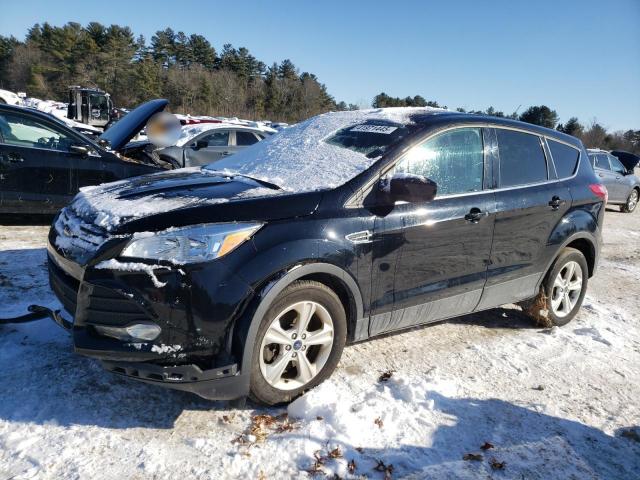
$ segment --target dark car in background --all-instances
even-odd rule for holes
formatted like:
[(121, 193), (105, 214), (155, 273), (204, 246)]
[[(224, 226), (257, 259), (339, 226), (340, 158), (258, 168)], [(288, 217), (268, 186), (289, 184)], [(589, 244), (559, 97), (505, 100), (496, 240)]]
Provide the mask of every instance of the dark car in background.
[(329, 113), (307, 120), (210, 167), (147, 175), (83, 192), (56, 217), (48, 238), (50, 285), (73, 320), (75, 351), (100, 360), (108, 371), (153, 384), (194, 392), (206, 398), (227, 399), (248, 396), (269, 405), (288, 401), (327, 378), (337, 366), (344, 344), (536, 297), (543, 292), (548, 301), (549, 321), (562, 326), (576, 316), (598, 262), (606, 191), (589, 164), (586, 150), (578, 139), (559, 132), (511, 120), (418, 108)]
[(127, 142), (142, 129), (152, 115), (164, 109), (168, 102), (164, 100), (153, 100), (138, 107), (100, 136), (96, 142), (65, 125), (51, 115), (32, 109), (0, 104), (0, 213), (37, 214), (55, 213), (70, 201), (80, 188), (149, 173), (162, 171), (173, 166), (161, 160), (149, 146), (138, 147), (131, 145), (127, 146)]
[[(619, 205), (623, 212), (630, 213), (636, 209), (640, 196), (640, 179), (634, 175), (634, 169), (640, 159), (636, 156), (627, 152), (608, 152), (603, 150), (593, 149), (588, 149), (589, 158), (596, 174), (600, 180), (607, 188), (609, 196), (608, 201), (610, 204)], [(622, 162), (618, 156), (622, 157), (626, 165)]]

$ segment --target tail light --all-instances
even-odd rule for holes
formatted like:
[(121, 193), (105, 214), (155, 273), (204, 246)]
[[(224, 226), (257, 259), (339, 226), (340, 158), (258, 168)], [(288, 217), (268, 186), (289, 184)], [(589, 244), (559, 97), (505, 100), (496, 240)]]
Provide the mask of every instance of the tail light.
[(604, 203), (607, 203), (608, 199), (608, 192), (606, 187), (602, 184), (590, 184), (589, 187), (592, 192), (597, 196), (602, 199), (603, 199)]

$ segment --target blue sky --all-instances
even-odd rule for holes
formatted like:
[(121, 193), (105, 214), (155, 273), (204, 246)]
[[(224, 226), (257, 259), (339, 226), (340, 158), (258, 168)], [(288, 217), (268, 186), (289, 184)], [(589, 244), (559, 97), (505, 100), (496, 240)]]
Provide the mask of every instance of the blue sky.
[(132, 1), (111, 0), (107, 2), (3, 0), (0, 21), (0, 34), (23, 38), (28, 28), (38, 21), (60, 25), (68, 21), (114, 23), (130, 26), (136, 34), (144, 34), (148, 41), (156, 30), (169, 26), (175, 30), (205, 35), (219, 51), (224, 43), (247, 47), (254, 55), (267, 64), (289, 58), (302, 70), (315, 73), (337, 99), (353, 103), (369, 103), (374, 95), (382, 91), (394, 96), (420, 95), (452, 107), (483, 109), (490, 105), (507, 113), (535, 104), (545, 104), (557, 110), (562, 122), (575, 115), (585, 124), (595, 119), (610, 129), (640, 128), (640, 0), (512, 1), (308, 1)]

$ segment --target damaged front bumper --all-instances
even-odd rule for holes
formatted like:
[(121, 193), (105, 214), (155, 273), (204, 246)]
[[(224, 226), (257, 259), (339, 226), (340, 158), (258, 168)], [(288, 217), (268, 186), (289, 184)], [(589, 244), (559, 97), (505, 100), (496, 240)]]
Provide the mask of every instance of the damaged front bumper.
[[(204, 398), (224, 400), (247, 396), (249, 388), (248, 375), (241, 371), (231, 351), (229, 329), (240, 299), (250, 294), (251, 290), (246, 284), (228, 273), (221, 265), (211, 268), (207, 266), (192, 270), (185, 268), (159, 268), (155, 273), (165, 286), (157, 288), (148, 273), (82, 267), (61, 255), (50, 243), (48, 249), (49, 276), (51, 288), (67, 311), (74, 313), (73, 321), (64, 318), (59, 312), (43, 312), (72, 333), (75, 352), (99, 360), (107, 371), (144, 382), (195, 393)], [(139, 321), (153, 321), (161, 327), (162, 333), (153, 341), (123, 341), (97, 334), (96, 326), (124, 326)], [(216, 300), (227, 297), (229, 302)], [(223, 288), (224, 296), (217, 291)]]

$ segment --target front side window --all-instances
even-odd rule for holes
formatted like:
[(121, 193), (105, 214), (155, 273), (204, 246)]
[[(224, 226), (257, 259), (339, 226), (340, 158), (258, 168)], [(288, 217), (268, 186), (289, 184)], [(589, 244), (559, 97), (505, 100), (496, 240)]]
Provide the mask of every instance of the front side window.
[(598, 168), (606, 170), (610, 170), (611, 168), (609, 163), (608, 156), (604, 154), (599, 154), (595, 155), (595, 167)]
[(625, 174), (627, 170), (617, 158), (613, 156), (609, 156), (609, 159), (611, 163), (612, 170), (616, 172), (621, 174)]
[(41, 148), (68, 152), (70, 145), (74, 143), (72, 139), (61, 132), (49, 126), (27, 117), (9, 113), (0, 114), (0, 142), (21, 147)]
[(201, 139), (207, 142), (208, 147), (213, 147), (228, 146), (229, 136), (229, 132), (225, 131), (218, 132), (212, 133)]
[(258, 139), (253, 133), (245, 131), (236, 131), (236, 146), (248, 146), (258, 142)]
[(406, 173), (423, 176), (435, 182), (437, 187), (438, 196), (473, 192), (482, 190), (484, 166), (484, 150), (481, 128), (462, 128), (440, 134), (413, 148), (394, 168), (393, 173)]
[(559, 179), (570, 177), (574, 174), (577, 166), (580, 153), (580, 151), (572, 147), (562, 143), (550, 140), (547, 141), (557, 173)]
[(496, 129), (499, 150), (500, 164), (500, 187), (506, 187), (530, 184), (547, 180), (547, 169), (545, 157), (539, 137), (535, 135), (506, 129)]

